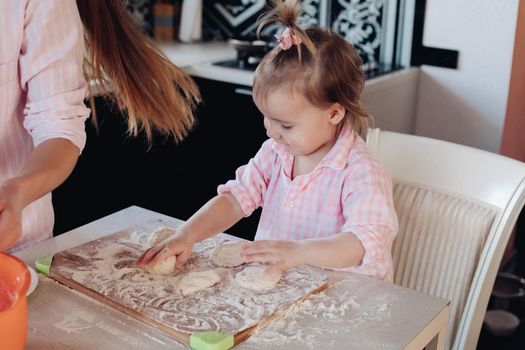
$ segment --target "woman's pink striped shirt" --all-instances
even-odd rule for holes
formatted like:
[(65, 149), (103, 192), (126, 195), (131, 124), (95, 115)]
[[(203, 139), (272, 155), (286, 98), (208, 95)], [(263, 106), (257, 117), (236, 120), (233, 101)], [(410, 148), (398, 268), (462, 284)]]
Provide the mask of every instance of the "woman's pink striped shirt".
[[(46, 140), (53, 138), (64, 138), (69, 140), (82, 150), (85, 143), (84, 123), (90, 112), (83, 103), (87, 85), (82, 72), (82, 63), (84, 55), (83, 30), (75, 0), (1, 0), (0, 5), (0, 182), (17, 175), (34, 148)], [(29, 205), (23, 210), (22, 229), (22, 237), (10, 251), (20, 250), (31, 244), (52, 237), (53, 217), (51, 193)]]
[(392, 281), (393, 274), (391, 253), (392, 243), (398, 229), (397, 217), (393, 206), (391, 177), (383, 166), (374, 158), (363, 141), (349, 126), (344, 125), (334, 146), (311, 173), (291, 179), (293, 164), (293, 157), (284, 147), (271, 139), (266, 141), (253, 159), (236, 171), (236, 179), (218, 187), (218, 193), (231, 193), (238, 201), (247, 217), (259, 206), (263, 207), (262, 213), (255, 239), (278, 240), (295, 240), (326, 237), (343, 232), (352, 232), (361, 241), (365, 249), (365, 254), (361, 265), (347, 270), (369, 275), (381, 279)]

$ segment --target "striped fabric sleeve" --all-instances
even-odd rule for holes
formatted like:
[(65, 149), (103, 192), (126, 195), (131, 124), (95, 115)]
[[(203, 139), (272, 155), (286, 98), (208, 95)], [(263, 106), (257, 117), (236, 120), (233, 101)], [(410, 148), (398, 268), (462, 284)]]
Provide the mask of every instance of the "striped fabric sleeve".
[(225, 184), (218, 187), (218, 194), (229, 193), (237, 200), (241, 207), (245, 216), (246, 217), (252, 214), (252, 212), (262, 205), (266, 191), (271, 175), (274, 163), (277, 156), (271, 148), (271, 140), (267, 140), (262, 146), (255, 156), (247, 164), (240, 167), (236, 170), (235, 179), (229, 181)]
[[(372, 226), (363, 225), (352, 227), (351, 231), (344, 231), (353, 233), (359, 240), (363, 246), (365, 253), (361, 262), (358, 266), (342, 269), (363, 274), (383, 280), (389, 280), (391, 272), (391, 254), (389, 251), (388, 237), (392, 235), (392, 229), (389, 227), (376, 225)], [(383, 237), (386, 239), (381, 239), (378, 237)]]
[(53, 1), (29, 1), (26, 9), (25, 18), (25, 28), (19, 60), (20, 78), (20, 83), (23, 89), (27, 91), (27, 101), (24, 110), (24, 127), (32, 136), (35, 147), (46, 140), (53, 138), (64, 138), (69, 140), (82, 151), (86, 140), (84, 125), (90, 111), (84, 104), (84, 100), (87, 86), (82, 69), (84, 54), (84, 43), (83, 30), (75, 0), (55, 0)]
[(397, 232), (397, 218), (393, 204), (391, 179), (387, 172), (378, 164), (373, 165), (369, 168), (364, 168), (353, 177), (352, 185), (345, 189), (343, 205), (343, 212), (345, 219), (342, 231), (353, 233), (361, 242), (366, 252), (360, 265), (351, 270), (383, 279), (390, 273), (391, 259), (391, 244)]

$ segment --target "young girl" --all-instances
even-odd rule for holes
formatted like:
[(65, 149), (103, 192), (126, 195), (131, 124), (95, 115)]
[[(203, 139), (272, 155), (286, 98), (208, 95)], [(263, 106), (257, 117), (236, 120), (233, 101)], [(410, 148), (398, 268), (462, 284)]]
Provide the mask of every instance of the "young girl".
[(262, 113), (269, 138), (250, 162), (236, 171), (236, 178), (218, 187), (218, 195), (206, 204), (178, 229), (176, 237), (151, 248), (142, 254), (138, 261), (141, 266), (155, 263), (172, 255), (176, 255), (178, 269), (186, 262), (192, 251), (193, 244), (227, 229), (261, 205), (263, 209), (254, 242), (245, 244), (241, 254), (246, 262), (260, 262), (273, 264), (268, 270), (280, 270), (303, 264), (335, 269), (346, 269), (392, 282), (391, 245), (399, 227), (393, 205), (391, 180), (385, 168), (372, 156), (359, 134), (366, 129), (367, 115), (359, 101), (364, 82), (360, 59), (355, 49), (339, 35), (324, 29), (312, 28), (303, 31), (295, 24), (301, 8), (298, 1), (277, 2), (269, 18), (263, 22), (259, 28), (272, 21), (280, 21), (287, 27), (279, 38), (279, 45), (266, 56), (256, 70), (253, 89), (255, 103)]

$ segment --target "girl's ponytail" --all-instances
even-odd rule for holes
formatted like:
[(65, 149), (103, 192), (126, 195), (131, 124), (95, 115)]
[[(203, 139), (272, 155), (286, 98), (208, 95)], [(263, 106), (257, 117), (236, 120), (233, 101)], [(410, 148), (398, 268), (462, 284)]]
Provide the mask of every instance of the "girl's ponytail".
[(78, 9), (85, 28), (87, 51), (84, 70), (88, 79), (95, 79), (101, 88), (103, 93), (116, 99), (127, 111), (129, 132), (134, 136), (143, 129), (150, 141), (154, 128), (163, 134), (174, 136), (176, 141), (182, 140), (188, 133), (194, 122), (194, 110), (200, 99), (198, 88), (192, 79), (178, 67), (171, 63), (150, 38), (146, 37), (134, 24), (128, 16), (121, 0), (77, 0)]
[[(314, 56), (316, 52), (315, 46), (314, 45), (308, 36), (297, 24), (299, 18), (302, 12), (301, 5), (299, 0), (272, 0), (272, 10), (263, 15), (263, 17), (257, 29), (257, 36), (259, 36), (262, 28), (268, 24), (275, 22), (283, 24), (286, 27), (290, 29), (291, 35), (299, 39), (299, 40), (306, 48), (311, 55)], [(297, 45), (298, 55), (300, 62), (302, 56), (301, 51), (303, 45)]]

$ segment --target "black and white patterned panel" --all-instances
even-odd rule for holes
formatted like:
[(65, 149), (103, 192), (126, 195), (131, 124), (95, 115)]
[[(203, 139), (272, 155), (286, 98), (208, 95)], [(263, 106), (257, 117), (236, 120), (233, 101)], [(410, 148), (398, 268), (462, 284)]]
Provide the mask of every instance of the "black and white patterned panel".
[(381, 37), (383, 11), (385, 0), (332, 0), (331, 7), (331, 29), (343, 36), (357, 48), (363, 60), (365, 70), (376, 68), (379, 60), (381, 44)]
[(152, 27), (153, 19), (152, 8), (154, 0), (125, 0), (126, 9), (132, 20), (141, 28), (143, 32), (148, 34), (151, 36), (153, 32)]
[[(248, 40), (255, 40), (259, 15), (268, 10), (268, 6), (272, 2), (269, 0), (204, 0), (203, 27), (203, 34), (205, 39), (223, 39), (234, 38)], [(302, 2), (303, 14), (299, 20), (300, 26), (305, 27), (315, 25), (319, 25), (321, 12), (322, 4), (329, 0), (305, 0)], [(261, 38), (268, 40), (272, 39), (273, 35), (281, 31), (281, 26), (274, 24), (269, 24), (261, 33)]]

